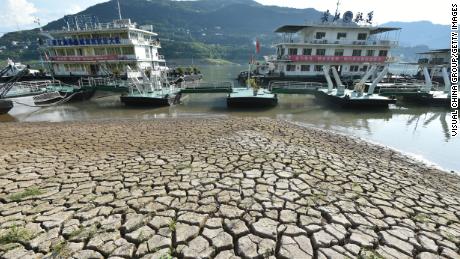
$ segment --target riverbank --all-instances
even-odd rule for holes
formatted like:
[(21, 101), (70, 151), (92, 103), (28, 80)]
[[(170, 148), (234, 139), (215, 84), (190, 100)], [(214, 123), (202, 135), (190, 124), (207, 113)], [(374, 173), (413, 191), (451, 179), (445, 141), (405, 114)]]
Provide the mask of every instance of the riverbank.
[(131, 257), (157, 258), (169, 254), (183, 258), (239, 258), (255, 258), (274, 255), (278, 258), (285, 258), (381, 256), (385, 258), (435, 258), (439, 255), (448, 258), (458, 258), (460, 254), (460, 177), (415, 163), (397, 152), (344, 136), (298, 126), (280, 120), (230, 117), (206, 119), (169, 119), (149, 121), (133, 120), (63, 123), (0, 123), (0, 203), (0, 257), (18, 258), (36, 255), (57, 255), (76, 258)]

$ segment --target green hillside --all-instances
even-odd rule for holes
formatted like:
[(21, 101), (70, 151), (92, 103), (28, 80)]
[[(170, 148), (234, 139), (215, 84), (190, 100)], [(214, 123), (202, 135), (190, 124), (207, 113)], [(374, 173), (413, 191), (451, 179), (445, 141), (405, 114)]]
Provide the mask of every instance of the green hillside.
[[(265, 6), (251, 0), (209, 0), (187, 1), (155, 0), (120, 0), (123, 18), (130, 18), (140, 25), (154, 25), (154, 31), (159, 33), (163, 48), (160, 52), (168, 59), (222, 59), (236, 61), (247, 60), (254, 51), (253, 41), (257, 37), (261, 42), (261, 55), (273, 54), (272, 44), (276, 41), (276, 34), (272, 32), (281, 25), (288, 24), (303, 24), (306, 20), (319, 21), (322, 13), (313, 9), (300, 9)], [(394, 26), (403, 28), (400, 39), (402, 47), (392, 52), (407, 59), (415, 59), (415, 53), (421, 49), (437, 48), (448, 44), (448, 36), (449, 25), (435, 25), (427, 21), (406, 23), (388, 23), (383, 26)], [(8, 33), (0, 38), (0, 46), (6, 46), (6, 50), (0, 51), (0, 61), (8, 57), (23, 61), (39, 59), (37, 47), (38, 30), (23, 31)], [(100, 22), (109, 22), (118, 17), (116, 1), (110, 1), (90, 7), (78, 14), (97, 16)], [(43, 27), (47, 30), (60, 29), (66, 25), (64, 17)], [(13, 41), (19, 42), (15, 47)]]
[[(312, 9), (295, 9), (261, 5), (251, 0), (211, 0), (189, 1), (151, 0), (120, 0), (123, 17), (129, 18), (141, 25), (150, 24), (154, 26), (154, 31), (159, 33), (163, 48), (161, 52), (167, 59), (180, 58), (215, 58), (231, 60), (247, 60), (254, 50), (253, 42), (256, 37), (260, 39), (262, 46), (262, 54), (272, 54), (273, 50), (270, 47), (276, 36), (272, 31), (277, 27), (283, 24), (290, 23), (296, 24), (303, 23), (307, 20), (318, 20), (322, 13)], [(38, 54), (35, 50), (37, 46), (38, 30), (7, 33), (0, 40), (0, 46), (5, 45), (10, 51), (0, 52), (0, 60), (9, 57), (22, 60), (38, 59)], [(92, 15), (97, 16), (100, 22), (109, 22), (118, 17), (116, 1), (109, 1), (91, 7), (78, 14)], [(64, 18), (45, 25), (44, 30), (60, 29), (66, 25)], [(13, 40), (21, 42), (27, 42), (31, 43), (27, 51), (18, 47), (10, 46)]]

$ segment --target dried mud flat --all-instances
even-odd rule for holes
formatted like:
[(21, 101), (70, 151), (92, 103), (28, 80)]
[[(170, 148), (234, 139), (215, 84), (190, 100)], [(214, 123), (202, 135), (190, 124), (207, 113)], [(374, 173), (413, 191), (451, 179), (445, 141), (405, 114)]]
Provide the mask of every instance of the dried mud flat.
[(0, 258), (327, 258), (460, 258), (460, 177), (415, 163), (397, 152), (350, 138), (269, 119), (229, 118), (172, 120), (60, 123), (0, 123)]

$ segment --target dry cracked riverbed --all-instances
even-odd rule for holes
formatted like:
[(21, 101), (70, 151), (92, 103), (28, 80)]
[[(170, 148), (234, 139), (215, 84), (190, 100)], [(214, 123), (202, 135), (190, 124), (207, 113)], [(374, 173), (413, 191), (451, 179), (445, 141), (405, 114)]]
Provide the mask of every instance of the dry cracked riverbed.
[(395, 152), (350, 138), (269, 119), (215, 118), (175, 120), (60, 123), (0, 123), (0, 258), (303, 258), (460, 258), (460, 177), (418, 164)]

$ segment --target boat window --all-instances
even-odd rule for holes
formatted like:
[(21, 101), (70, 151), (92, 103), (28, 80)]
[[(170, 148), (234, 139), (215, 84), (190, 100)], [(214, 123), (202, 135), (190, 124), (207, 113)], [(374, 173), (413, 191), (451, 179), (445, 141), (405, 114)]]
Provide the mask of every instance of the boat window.
[(354, 49), (356, 50), (353, 50), (352, 56), (361, 56), (362, 50), (358, 49)]
[(59, 49), (56, 51), (58, 56), (65, 56), (66, 55), (64, 49)]
[(360, 69), (360, 71), (365, 72), (366, 72), (368, 67), (369, 66), (365, 65)]
[(388, 52), (387, 50), (380, 50), (379, 52), (379, 56), (387, 56)]
[(290, 56), (291, 55), (297, 55), (297, 48), (289, 48), (288, 52)]
[(286, 67), (286, 71), (295, 71), (296, 69), (296, 65), (288, 64)]
[(150, 51), (149, 47), (145, 47), (145, 54), (147, 58), (150, 58), (151, 57), (150, 52)]
[(310, 71), (310, 65), (301, 65), (301, 71)]
[(367, 33), (359, 33), (358, 36), (358, 40), (367, 40)]
[(324, 56), (326, 51), (325, 49), (317, 49), (316, 51), (316, 55), (320, 56)]
[(125, 55), (133, 55), (134, 53), (134, 48), (132, 47), (123, 47), (122, 50), (122, 54)]
[(106, 50), (103, 48), (95, 48), (94, 51), (95, 55), (106, 55)]
[(305, 55), (311, 55), (312, 53), (312, 49), (308, 48), (303, 48), (302, 54)]
[(359, 66), (355, 65), (351, 65), (353, 66), (350, 66), (350, 72), (358, 72), (359, 70)]
[(316, 37), (314, 38), (319, 39), (321, 39), (325, 37), (326, 36), (326, 32), (316, 32)]
[(322, 65), (315, 65), (314, 70), (316, 72), (322, 71)]
[(107, 53), (108, 55), (112, 55), (119, 54), (119, 52), (120, 52), (118, 48), (107, 48)]
[(344, 49), (336, 49), (334, 55), (337, 56), (343, 56), (344, 54)]
[(367, 56), (374, 56), (375, 52), (375, 50), (367, 50)]
[(346, 38), (347, 34), (342, 32), (339, 32), (337, 35), (337, 39), (339, 40), (343, 38)]

